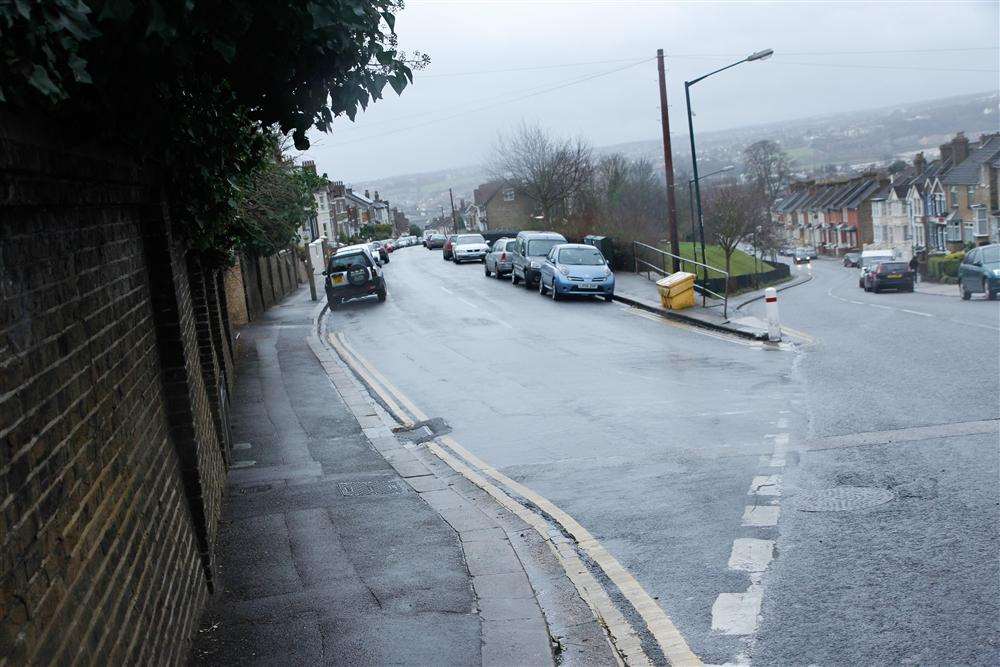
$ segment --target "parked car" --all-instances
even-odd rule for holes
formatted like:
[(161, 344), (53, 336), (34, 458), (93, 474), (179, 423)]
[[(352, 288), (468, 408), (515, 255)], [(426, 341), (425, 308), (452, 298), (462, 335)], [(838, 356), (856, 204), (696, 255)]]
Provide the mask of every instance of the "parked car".
[(514, 246), (516, 242), (514, 238), (500, 238), (493, 245), (491, 249), (484, 258), (484, 268), (485, 274), (488, 278), (491, 274), (500, 279), (510, 274), (512, 267), (512, 262)]
[(884, 289), (896, 289), (900, 291), (914, 291), (914, 275), (906, 262), (887, 261), (876, 264), (874, 268), (865, 275), (865, 290), (876, 293)]
[(443, 248), (447, 240), (445, 235), (441, 234), (433, 234), (428, 236), (426, 241), (425, 246), (429, 249)]
[(967, 253), (959, 267), (959, 290), (963, 300), (970, 300), (972, 293), (985, 293), (988, 299), (996, 299), (1000, 293), (1000, 244), (992, 244), (972, 249)]
[(816, 248), (812, 246), (803, 246), (804, 250), (808, 253), (810, 261), (818, 258), (818, 252)]
[(550, 294), (553, 300), (559, 300), (562, 296), (578, 295), (602, 296), (608, 303), (613, 300), (615, 282), (614, 275), (602, 253), (594, 246), (583, 244), (560, 244), (552, 247), (541, 266), (539, 274), (539, 293), (543, 295)]
[(858, 267), (860, 262), (860, 253), (853, 252), (849, 252), (844, 255), (843, 260), (843, 266), (848, 267)]
[(387, 294), (384, 277), (371, 252), (369, 245), (362, 244), (342, 247), (335, 252), (323, 273), (325, 277), (324, 284), (328, 307), (332, 310), (347, 300), (371, 296), (375, 296), (379, 302), (385, 302)]
[(782, 244), (777, 251), (780, 256), (792, 256), (794, 253), (794, 247), (789, 244)]
[(886, 250), (863, 250), (859, 262), (860, 271), (859, 282), (859, 287), (865, 289), (865, 278), (868, 272), (874, 268), (879, 262), (888, 262), (893, 260), (893, 252)]
[(453, 257), (453, 244), (455, 239), (458, 235), (452, 234), (453, 235), (448, 235), (442, 247), (442, 258), (445, 260), (451, 260)]
[(541, 266), (549, 252), (556, 245), (566, 243), (566, 239), (562, 235), (552, 232), (522, 231), (517, 234), (512, 259), (512, 284), (516, 286), (523, 281), (526, 288), (531, 288), (537, 282)]
[(793, 256), (793, 260), (794, 264), (799, 264), (806, 263), (810, 262), (812, 258), (808, 250), (804, 247), (800, 247), (794, 249)]
[(381, 241), (372, 241), (369, 245), (371, 252), (379, 258), (379, 264), (385, 264), (389, 262), (388, 252)]
[(464, 234), (456, 235), (452, 243), (452, 258), (455, 263), (458, 264), (464, 261), (484, 261), (486, 253), (489, 251), (489, 247), (484, 238), (481, 234)]

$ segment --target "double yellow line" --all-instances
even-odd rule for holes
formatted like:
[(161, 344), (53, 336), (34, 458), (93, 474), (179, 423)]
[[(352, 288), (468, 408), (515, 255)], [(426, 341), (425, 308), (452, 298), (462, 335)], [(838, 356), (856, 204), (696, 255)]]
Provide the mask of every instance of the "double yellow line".
[[(614, 648), (627, 665), (649, 664), (650, 660), (643, 650), (640, 639), (632, 626), (613, 602), (605, 589), (580, 558), (580, 551), (593, 562), (642, 618), (648, 630), (671, 665), (702, 665), (701, 661), (692, 651), (677, 628), (655, 600), (598, 540), (574, 519), (547, 499), (498, 471), (463, 447), (452, 436), (444, 435), (427, 444), (428, 449), (454, 470), (488, 493), (503, 506), (530, 525), (549, 546), (584, 600), (607, 630)], [(342, 332), (327, 335), (329, 342), (344, 361), (379, 398), (398, 422), (406, 427), (429, 417), (368, 361), (351, 347)]]

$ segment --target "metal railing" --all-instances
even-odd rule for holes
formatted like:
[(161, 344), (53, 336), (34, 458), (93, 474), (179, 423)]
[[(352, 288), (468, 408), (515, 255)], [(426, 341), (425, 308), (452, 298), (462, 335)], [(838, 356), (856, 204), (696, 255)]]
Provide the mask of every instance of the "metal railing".
[[(671, 275), (672, 271), (667, 267), (674, 262), (667, 260), (678, 259), (681, 271), (687, 270), (696, 276), (695, 288), (702, 296), (703, 307), (716, 307), (721, 304), (707, 305), (708, 295), (721, 301), (724, 318), (728, 317), (728, 291), (730, 274), (725, 270), (668, 252), (641, 242), (633, 241), (633, 253), (635, 264), (635, 274), (645, 272), (648, 279), (652, 280), (651, 273), (655, 272), (663, 276)], [(696, 267), (704, 268), (704, 276), (708, 278), (708, 271), (714, 272), (722, 276), (724, 286), (722, 294), (712, 291), (703, 283), (699, 284), (698, 279), (702, 277)], [(685, 269), (685, 265), (690, 265), (694, 270)]]

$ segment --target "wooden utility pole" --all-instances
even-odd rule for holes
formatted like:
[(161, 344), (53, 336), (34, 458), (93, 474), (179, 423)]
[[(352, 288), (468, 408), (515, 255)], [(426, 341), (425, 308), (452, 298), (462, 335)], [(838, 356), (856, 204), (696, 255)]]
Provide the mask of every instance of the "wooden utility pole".
[(453, 223), (453, 229), (455, 234), (458, 234), (458, 229), (453, 198), (452, 188), (449, 188), (449, 194), (451, 209), (451, 215)]
[[(677, 215), (674, 185), (674, 174), (671, 145), (665, 75), (663, 49), (657, 49), (657, 59), (659, 79), (659, 91), (663, 140), (663, 145), (668, 205), (668, 227), (672, 255), (681, 256), (677, 221)], [(673, 272), (680, 271), (680, 262), (678, 258), (673, 257)]]

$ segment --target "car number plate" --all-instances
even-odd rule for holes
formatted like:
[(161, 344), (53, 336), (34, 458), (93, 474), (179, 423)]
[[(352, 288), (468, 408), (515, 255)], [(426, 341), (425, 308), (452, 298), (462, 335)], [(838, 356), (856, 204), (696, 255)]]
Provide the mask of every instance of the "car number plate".
[(900, 274), (889, 274), (887, 277), (887, 278), (892, 279), (897, 279), (902, 277), (902, 275)]
[(336, 274), (332, 276), (332, 284), (339, 285), (344, 283), (345, 278), (343, 274)]
[(596, 289), (597, 285), (594, 283), (581, 283), (580, 288), (583, 289)]

